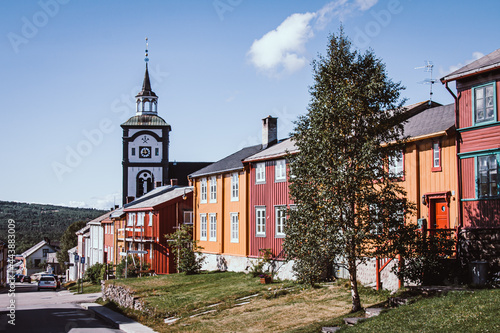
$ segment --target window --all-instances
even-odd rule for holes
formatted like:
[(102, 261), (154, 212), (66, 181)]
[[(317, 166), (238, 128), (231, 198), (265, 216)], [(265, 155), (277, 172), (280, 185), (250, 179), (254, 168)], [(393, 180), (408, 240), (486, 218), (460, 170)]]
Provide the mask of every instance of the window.
[(135, 215), (137, 214), (133, 213), (128, 213), (127, 227), (128, 226), (134, 226), (135, 219)]
[(498, 177), (497, 177), (499, 165), (498, 166), (497, 154), (492, 155), (478, 156), (477, 159), (477, 174), (478, 196), (480, 198), (496, 196), (498, 195)]
[(236, 172), (231, 175), (231, 201), (238, 201), (239, 199), (239, 176), (237, 172)]
[(159, 148), (155, 148), (155, 156), (159, 156)]
[(275, 181), (282, 181), (286, 180), (286, 160), (282, 159), (281, 160), (277, 160), (275, 164)]
[(149, 258), (152, 259), (153, 257), (153, 245), (154, 244), (150, 243), (149, 250)]
[(284, 206), (276, 206), (275, 209), (275, 215), (276, 233), (275, 238), (280, 238), (285, 237), (284, 227), (286, 219), (286, 207)]
[(149, 217), (148, 226), (152, 226), (153, 224), (153, 212), (149, 212)]
[(200, 214), (200, 240), (207, 240), (207, 215), (205, 214)]
[(261, 163), (257, 163), (256, 166), (256, 183), (265, 183), (266, 179), (265, 178), (265, 163), (263, 162)]
[(476, 124), (485, 122), (496, 121), (495, 98), (495, 90), (494, 83), (490, 83), (485, 85), (473, 88), (473, 96), (474, 118)]
[(144, 212), (140, 212), (138, 213), (137, 214), (137, 226), (144, 226), (144, 220), (145, 214)]
[(266, 235), (266, 208), (264, 207), (257, 207), (255, 208), (256, 222), (256, 236), (259, 237), (265, 237)]
[(216, 215), (215, 213), (211, 213), (210, 215), (209, 213), (210, 223), (210, 236), (209, 240), (212, 241), (216, 241), (217, 231), (217, 224)]
[(193, 224), (193, 218), (192, 220), (193, 215), (193, 211), (189, 210), (190, 211), (184, 211), (183, 214), (183, 220), (184, 224)]
[(239, 241), (239, 218), (238, 213), (230, 213), (231, 225), (231, 240), (229, 240), (233, 243), (238, 243)]
[(403, 152), (401, 151), (399, 152), (398, 152), (396, 156), (391, 156), (389, 159), (389, 173), (390, 177), (399, 178), (403, 177), (404, 173), (404, 165)]
[(43, 249), (43, 257), (46, 258), (48, 253), (49, 253), (49, 249)]
[(200, 202), (203, 203), (207, 203), (207, 180), (206, 178), (202, 178), (200, 181), (201, 193), (200, 198)]
[(441, 146), (439, 141), (435, 142), (433, 142), (432, 149), (433, 159), (432, 172), (441, 171), (442, 171), (441, 164)]
[(213, 203), (217, 202), (217, 182), (216, 176), (212, 176), (210, 179), (210, 202)]
[(380, 221), (380, 209), (378, 205), (376, 204), (370, 204), (369, 207), (370, 221), (371, 219), (370, 228), (370, 233), (374, 234), (375, 235), (379, 235), (382, 233), (383, 225), (382, 221)]
[(136, 149), (135, 148), (131, 148), (131, 155), (134, 156), (136, 155)]

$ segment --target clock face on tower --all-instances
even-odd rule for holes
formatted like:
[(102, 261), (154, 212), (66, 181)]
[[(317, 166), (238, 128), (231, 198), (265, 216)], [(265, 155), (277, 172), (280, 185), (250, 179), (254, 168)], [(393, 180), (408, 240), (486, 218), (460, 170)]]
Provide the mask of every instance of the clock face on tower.
[(142, 158), (151, 158), (151, 147), (146, 147), (142, 146), (140, 147), (139, 148), (139, 157)]

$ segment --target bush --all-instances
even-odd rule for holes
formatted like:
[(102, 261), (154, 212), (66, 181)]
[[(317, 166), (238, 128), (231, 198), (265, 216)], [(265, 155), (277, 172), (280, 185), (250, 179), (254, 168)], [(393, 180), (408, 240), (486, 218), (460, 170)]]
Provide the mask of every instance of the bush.
[(165, 236), (169, 242), (169, 246), (174, 257), (177, 263), (177, 273), (185, 273), (188, 275), (195, 274), (199, 274), (203, 263), (205, 259), (199, 250), (203, 249), (197, 245), (197, 241), (193, 241), (192, 231), (192, 227), (183, 223), (174, 233), (165, 235)]
[[(137, 277), (140, 271), (149, 270), (151, 264), (142, 262), (142, 268), (140, 262), (140, 258), (137, 256), (132, 257), (130, 254), (127, 259), (127, 278), (132, 277)], [(124, 257), (116, 267), (116, 278), (125, 278), (125, 271), (126, 261)]]
[(100, 263), (96, 263), (88, 268), (85, 273), (84, 280), (90, 281), (92, 284), (96, 284), (100, 282), (100, 281), (104, 279), (105, 269), (105, 265)]

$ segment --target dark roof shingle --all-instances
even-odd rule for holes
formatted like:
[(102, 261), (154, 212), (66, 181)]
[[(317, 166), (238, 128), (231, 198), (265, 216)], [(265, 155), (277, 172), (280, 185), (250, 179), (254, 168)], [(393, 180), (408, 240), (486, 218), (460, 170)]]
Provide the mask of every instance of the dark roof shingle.
[(427, 109), (409, 118), (404, 127), (404, 136), (411, 138), (415, 138), (420, 136), (427, 135), (448, 130), (453, 127), (454, 127), (455, 123), (454, 104), (447, 104), (449, 105), (440, 106)]
[(228, 156), (193, 173), (189, 175), (191, 179), (192, 178), (229, 171), (241, 169), (243, 168), (242, 160), (262, 150), (262, 145), (258, 145), (246, 147)]

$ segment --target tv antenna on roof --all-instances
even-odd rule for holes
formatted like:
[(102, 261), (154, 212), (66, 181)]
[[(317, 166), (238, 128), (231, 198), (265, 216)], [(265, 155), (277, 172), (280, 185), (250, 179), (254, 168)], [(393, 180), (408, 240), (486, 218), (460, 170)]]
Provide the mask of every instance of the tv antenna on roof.
[(433, 93), (432, 90), (432, 86), (437, 80), (432, 78), (433, 69), (434, 65), (433, 65), (432, 61), (425, 61), (426, 65), (424, 66), (416, 67), (413, 69), (424, 69), (425, 71), (430, 73), (430, 78), (423, 80), (425, 81), (418, 82), (421, 84), (430, 84), (430, 92), (429, 105), (433, 104), (432, 103), (432, 97)]

